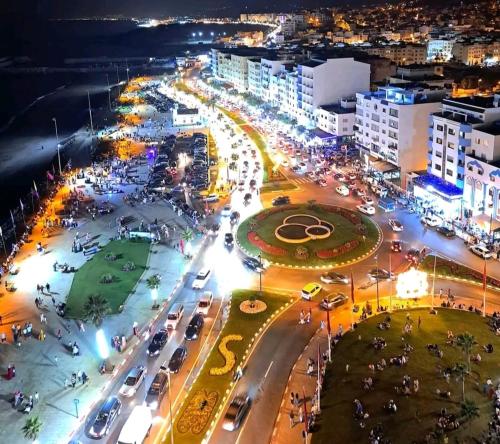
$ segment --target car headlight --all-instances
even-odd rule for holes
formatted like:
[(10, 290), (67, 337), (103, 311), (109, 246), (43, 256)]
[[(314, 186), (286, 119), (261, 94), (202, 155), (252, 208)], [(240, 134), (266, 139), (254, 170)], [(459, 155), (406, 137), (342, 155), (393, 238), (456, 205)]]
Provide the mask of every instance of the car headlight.
[(158, 350), (157, 350), (152, 354), (157, 355), (158, 355), (160, 351)]

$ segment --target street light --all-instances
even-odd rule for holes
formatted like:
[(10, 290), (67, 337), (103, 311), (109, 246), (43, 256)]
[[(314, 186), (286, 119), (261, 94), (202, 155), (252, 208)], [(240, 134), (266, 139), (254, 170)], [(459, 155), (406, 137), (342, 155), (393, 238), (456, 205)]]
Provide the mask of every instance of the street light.
[(259, 264), (260, 268), (259, 275), (259, 296), (262, 301), (262, 270), (263, 272), (262, 265), (262, 257), (260, 253), (259, 254), (258, 256), (259, 260)]
[(60, 146), (59, 141), (58, 130), (57, 121), (55, 117), (53, 117), (52, 120), (54, 122), (56, 138), (57, 146), (58, 163), (59, 171), (59, 175), (62, 176), (61, 162), (60, 155)]
[(173, 427), (173, 423), (171, 395), (171, 386), (170, 371), (169, 369), (164, 367), (165, 366), (161, 366), (162, 370), (166, 371), (168, 380), (168, 390), (169, 406), (170, 426), (170, 438), (171, 444), (174, 444)]
[[(377, 311), (380, 311), (379, 296), (379, 272), (378, 259), (378, 255), (375, 256), (376, 264), (376, 293), (377, 307)], [(391, 276), (388, 277), (391, 278)]]

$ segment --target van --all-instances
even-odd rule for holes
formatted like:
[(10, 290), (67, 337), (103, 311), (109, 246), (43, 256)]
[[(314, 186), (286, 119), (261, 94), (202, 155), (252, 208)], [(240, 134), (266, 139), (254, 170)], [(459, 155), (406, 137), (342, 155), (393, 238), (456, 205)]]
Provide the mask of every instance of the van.
[(151, 411), (146, 405), (139, 405), (134, 407), (130, 415), (126, 421), (118, 437), (117, 444), (142, 444), (143, 442), (149, 434), (152, 426), (152, 420), (153, 420)]
[(174, 303), (176, 304), (173, 304), (169, 311), (167, 315), (167, 319), (165, 323), (165, 327), (167, 328), (176, 329), (177, 326), (183, 316), (184, 311), (184, 307), (183, 304), (179, 303)]
[(158, 409), (168, 389), (168, 376), (166, 372), (161, 369), (155, 376), (147, 392), (145, 400), (146, 405), (152, 410)]

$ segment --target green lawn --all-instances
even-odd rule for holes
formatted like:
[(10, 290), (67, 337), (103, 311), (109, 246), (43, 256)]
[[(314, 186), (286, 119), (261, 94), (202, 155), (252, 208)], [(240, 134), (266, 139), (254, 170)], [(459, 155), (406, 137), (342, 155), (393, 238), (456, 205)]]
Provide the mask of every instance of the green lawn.
[[(451, 278), (467, 279), (482, 284), (483, 282), (483, 277), (482, 273), (444, 258), (438, 257), (436, 263), (436, 275), (439, 275)], [(427, 255), (419, 267), (428, 273), (433, 274), (434, 268), (434, 255)], [(500, 288), (500, 281), (489, 276), (487, 278), (487, 284), (495, 287)], [(488, 271), (488, 264), (487, 266), (487, 273)]]
[[(221, 339), (230, 334), (237, 334), (243, 337), (243, 341), (233, 341), (228, 343), (228, 349), (236, 354), (236, 362), (234, 370), (241, 361), (242, 357), (255, 334), (268, 318), (278, 309), (291, 300), (287, 296), (263, 292), (263, 297), (259, 298), (267, 304), (267, 310), (258, 314), (245, 314), (239, 308), (240, 303), (248, 299), (251, 294), (258, 296), (258, 292), (247, 290), (235, 290), (232, 295), (231, 307), (228, 319), (215, 345), (206, 360), (198, 377), (190, 388), (189, 395), (179, 409), (179, 415), (175, 418), (174, 429), (174, 440), (176, 444), (193, 444), (201, 442), (204, 437), (217, 410), (221, 404), (226, 391), (230, 386), (233, 376), (233, 371), (220, 376), (212, 376), (209, 372), (211, 368), (224, 366), (225, 360), (217, 349)], [(187, 432), (181, 433), (179, 429), (179, 423), (184, 421), (189, 417), (194, 425), (199, 412), (188, 414), (184, 412), (189, 408), (191, 400), (196, 397), (200, 390), (205, 390), (215, 400), (215, 404), (207, 417), (202, 421), (204, 425), (198, 433)], [(170, 437), (166, 437), (164, 443), (170, 443)]]
[[(347, 262), (355, 259), (365, 254), (377, 244), (380, 235), (375, 225), (368, 217), (361, 215), (363, 222), (367, 228), (366, 240), (362, 242), (362, 236), (355, 233), (353, 224), (341, 215), (326, 211), (319, 207), (312, 210), (305, 204), (293, 209), (288, 209), (272, 214), (262, 222), (258, 222), (256, 231), (263, 240), (272, 245), (288, 250), (288, 256), (275, 256), (265, 253), (247, 240), (247, 233), (251, 231), (250, 226), (254, 218), (248, 218), (240, 224), (237, 234), (239, 244), (252, 255), (256, 256), (261, 253), (262, 257), (270, 261), (290, 265), (316, 266), (325, 265), (337, 266), (342, 262)], [(294, 244), (283, 242), (275, 237), (275, 230), (277, 226), (281, 225), (284, 218), (299, 213), (311, 214), (334, 225), (333, 235), (326, 239), (311, 240), (300, 244)], [(351, 251), (330, 259), (320, 259), (314, 253), (318, 250), (335, 248), (355, 239), (360, 240), (360, 245)], [(309, 251), (309, 257), (306, 261), (294, 258), (295, 249), (299, 246), (305, 246)]]
[(263, 185), (260, 190), (260, 194), (264, 193), (282, 191), (289, 190), (287, 191), (296, 190), (298, 187), (292, 183), (285, 180), (283, 181), (278, 181), (268, 182), (264, 184)]
[[(370, 429), (378, 423), (383, 425), (386, 437), (394, 443), (423, 443), (426, 435), (434, 430), (440, 410), (444, 407), (451, 413), (459, 413), (461, 398), (461, 383), (452, 376), (449, 385), (438, 370), (453, 366), (457, 363), (466, 362), (460, 347), (445, 345), (447, 330), (451, 330), (456, 336), (467, 331), (474, 336), (478, 344), (472, 351), (481, 353), (482, 361), (479, 365), (472, 363), (471, 374), (467, 377), (465, 388), (466, 397), (476, 402), (480, 409), (481, 417), (472, 421), (470, 432), (467, 424), (449, 433), (449, 442), (463, 442), (467, 436), (479, 437), (492, 416), (492, 403), (481, 392), (482, 384), (490, 377), (495, 383), (500, 376), (499, 356), (500, 350), (500, 339), (490, 331), (485, 319), (476, 314), (455, 310), (438, 309), (438, 315), (432, 315), (426, 310), (421, 309), (408, 312), (404, 311), (392, 314), (391, 329), (382, 331), (376, 328), (377, 323), (383, 320), (384, 314), (360, 324), (353, 333), (347, 333), (334, 349), (332, 364), (328, 366), (324, 392), (321, 403), (322, 412), (317, 432), (313, 434), (312, 444), (349, 443), (367, 443)], [(369, 364), (374, 364), (384, 357), (389, 365), (389, 358), (402, 355), (402, 331), (406, 318), (406, 313), (410, 313), (414, 325), (413, 333), (404, 339), (414, 347), (408, 362), (404, 367), (388, 366), (383, 372), (377, 371), (373, 376), (368, 369)], [(406, 397), (395, 392), (394, 386), (401, 386), (403, 375), (418, 378), (420, 385), (419, 392)], [(366, 426), (363, 430), (353, 416), (354, 410), (353, 401), (356, 397), (362, 402), (370, 417), (365, 421)], [(372, 338), (381, 335), (388, 343), (384, 350), (376, 351), (371, 344)], [(430, 353), (425, 346), (430, 343), (438, 344), (445, 354), (441, 359)], [(370, 392), (362, 389), (362, 379), (372, 375), (375, 387)], [(389, 414), (382, 407), (392, 398), (398, 406), (397, 414)], [(482, 344), (493, 343), (495, 353), (489, 354), (483, 352)], [(451, 391), (451, 399), (445, 399), (435, 394), (438, 388), (442, 391)], [(419, 315), (422, 321), (421, 328), (417, 327)], [(346, 373), (346, 364), (350, 364), (350, 371)]]
[[(124, 302), (145, 270), (150, 244), (145, 242), (133, 242), (125, 240), (112, 241), (96, 254), (76, 272), (71, 288), (66, 300), (68, 316), (72, 318), (83, 318), (83, 307), (89, 295), (96, 294), (101, 294), (109, 303), (112, 313), (117, 313)], [(102, 274), (113, 274), (114, 281), (108, 284), (100, 283)], [(135, 262), (136, 269), (128, 272), (122, 271), (123, 266), (128, 261)], [(105, 255), (111, 252), (117, 256), (117, 260), (109, 261), (105, 259)]]

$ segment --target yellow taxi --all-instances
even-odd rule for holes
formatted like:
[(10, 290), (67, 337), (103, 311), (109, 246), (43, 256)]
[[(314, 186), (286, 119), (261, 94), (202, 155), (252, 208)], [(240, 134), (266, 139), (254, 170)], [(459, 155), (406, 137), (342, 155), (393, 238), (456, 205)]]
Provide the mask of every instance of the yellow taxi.
[(303, 288), (301, 292), (301, 296), (303, 299), (310, 300), (321, 292), (322, 288), (320, 284), (316, 283), (307, 283)]

